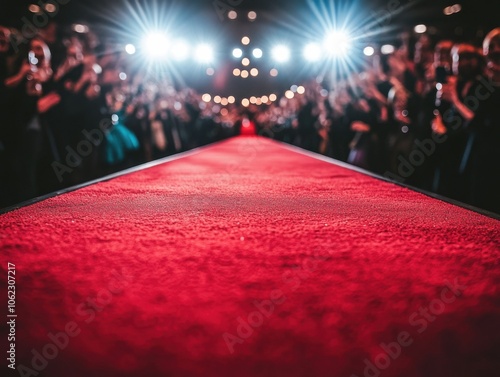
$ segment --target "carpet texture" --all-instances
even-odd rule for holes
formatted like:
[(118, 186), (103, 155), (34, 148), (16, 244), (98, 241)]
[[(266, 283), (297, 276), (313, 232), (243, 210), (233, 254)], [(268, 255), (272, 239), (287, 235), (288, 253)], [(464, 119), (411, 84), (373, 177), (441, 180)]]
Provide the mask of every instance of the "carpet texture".
[[(2, 367), (13, 375), (62, 377), (223, 376), (396, 376), (455, 377), (500, 375), (500, 222), (496, 220), (295, 151), (260, 137), (237, 137), (170, 162), (68, 193), (0, 216), (2, 306), (6, 314), (6, 263), (16, 264), (16, 371), (12, 372), (4, 359)], [(7, 350), (6, 324), (2, 328), (2, 353)]]

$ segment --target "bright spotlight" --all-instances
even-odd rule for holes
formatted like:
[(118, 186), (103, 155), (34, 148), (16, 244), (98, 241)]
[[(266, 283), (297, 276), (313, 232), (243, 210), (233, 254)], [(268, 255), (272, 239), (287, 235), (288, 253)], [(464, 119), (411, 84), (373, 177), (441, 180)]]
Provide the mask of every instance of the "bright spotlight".
[(150, 58), (159, 59), (167, 57), (167, 51), (169, 40), (165, 33), (157, 32), (152, 32), (146, 36), (143, 40), (143, 47), (145, 52)]
[(340, 30), (336, 31), (333, 31), (329, 33), (325, 39), (325, 46), (327, 50), (331, 55), (336, 56), (345, 56), (350, 48), (351, 41), (351, 37), (347, 32)]
[(263, 51), (259, 48), (255, 48), (252, 52), (253, 56), (258, 59), (262, 57), (263, 55)]
[(237, 58), (241, 58), (243, 54), (243, 52), (240, 48), (236, 48), (234, 49), (233, 49), (232, 53), (233, 57)]
[(132, 44), (128, 44), (125, 46), (125, 50), (127, 54), (131, 55), (135, 54), (136, 50), (135, 46)]
[(317, 43), (311, 43), (305, 46), (303, 54), (305, 59), (309, 61), (314, 62), (320, 60), (321, 58), (322, 53), (321, 48)]
[(427, 29), (426, 25), (422, 24), (418, 24), (420, 25), (416, 25), (414, 29), (415, 33), (421, 34), (426, 32), (427, 30)]
[(172, 53), (174, 58), (179, 61), (182, 61), (188, 58), (189, 53), (189, 49), (188, 45), (185, 41), (181, 40), (177, 41), (176, 41), (172, 48)]
[(283, 62), (287, 62), (290, 58), (290, 52), (289, 48), (283, 45), (279, 45), (275, 47), (274, 47), (272, 51), (272, 56), (275, 61), (283, 63)]
[(370, 46), (368, 46), (364, 48), (363, 52), (365, 56), (373, 56), (375, 52), (374, 48)]
[(214, 55), (213, 50), (211, 46), (207, 44), (202, 44), (198, 45), (195, 51), (195, 58), (198, 62), (203, 63), (209, 63), (213, 61)]

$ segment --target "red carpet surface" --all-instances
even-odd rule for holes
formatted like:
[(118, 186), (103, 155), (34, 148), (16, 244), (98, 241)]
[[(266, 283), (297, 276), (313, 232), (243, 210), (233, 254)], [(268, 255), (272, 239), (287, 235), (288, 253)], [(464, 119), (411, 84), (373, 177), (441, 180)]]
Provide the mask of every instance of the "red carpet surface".
[[(3, 357), (2, 375), (66, 377), (221, 376), (406, 376), (500, 376), (500, 222), (496, 220), (298, 152), (266, 139), (255, 137), (238, 137), (189, 154), (179, 159), (65, 194), (0, 216), (3, 313), (7, 314), (7, 262), (16, 265), (16, 371), (12, 371)], [(4, 318), (1, 337), (2, 353), (9, 351)]]

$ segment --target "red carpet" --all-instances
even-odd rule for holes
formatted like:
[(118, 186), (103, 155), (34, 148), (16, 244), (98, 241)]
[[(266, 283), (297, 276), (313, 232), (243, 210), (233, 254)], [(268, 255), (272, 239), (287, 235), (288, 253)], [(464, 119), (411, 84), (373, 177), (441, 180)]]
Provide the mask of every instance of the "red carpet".
[[(0, 216), (2, 287), (5, 291), (7, 261), (16, 264), (16, 367), (22, 365), (45, 377), (231, 376), (450, 376), (498, 376), (500, 372), (500, 272), (499, 267), (500, 221), (290, 150), (269, 140), (255, 137), (239, 137), (157, 166), (94, 185)], [(2, 353), (8, 349), (5, 324), (2, 331)], [(3, 312), (7, 314), (7, 294), (1, 293)], [(2, 377), (9, 363), (3, 358)], [(11, 375), (31, 375), (15, 371)]]

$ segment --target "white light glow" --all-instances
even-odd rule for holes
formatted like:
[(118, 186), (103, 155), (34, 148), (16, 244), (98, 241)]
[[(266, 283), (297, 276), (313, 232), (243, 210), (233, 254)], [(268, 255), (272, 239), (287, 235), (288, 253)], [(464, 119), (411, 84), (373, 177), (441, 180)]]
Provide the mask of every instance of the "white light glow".
[(195, 51), (195, 58), (198, 62), (203, 63), (209, 63), (213, 61), (214, 55), (213, 50), (211, 46), (207, 44), (202, 44), (198, 45)]
[(393, 53), (395, 51), (395, 47), (392, 45), (386, 44), (388, 45), (383, 45), (381, 48), (381, 53), (385, 55)]
[(324, 42), (326, 50), (328, 51), (330, 55), (335, 56), (341, 57), (346, 55), (350, 48), (351, 42), (351, 38), (349, 34), (345, 31), (341, 30), (336, 30), (338, 31), (333, 31), (328, 34)]
[(252, 52), (253, 56), (258, 59), (262, 57), (263, 55), (263, 51), (259, 48), (255, 48)]
[(282, 63), (287, 62), (290, 58), (290, 51), (288, 47), (283, 45), (278, 45), (272, 49), (272, 56), (275, 61)]
[(309, 43), (309, 44), (305, 46), (303, 53), (304, 58), (309, 61), (314, 62), (320, 60), (322, 55), (322, 51), (320, 45), (316, 43)]
[(145, 37), (142, 42), (143, 49), (148, 57), (155, 59), (159, 59), (166, 58), (168, 54), (167, 53), (168, 48), (169, 40), (166, 34), (161, 32), (152, 32)]
[(243, 52), (242, 49), (238, 48), (234, 48), (236, 49), (233, 49), (232, 53), (233, 57), (237, 58), (241, 58), (243, 56)]
[(132, 44), (128, 44), (125, 46), (125, 50), (127, 54), (131, 55), (135, 54), (136, 50), (135, 46)]
[(189, 55), (189, 47), (187, 43), (183, 40), (177, 40), (172, 47), (172, 54), (175, 60), (182, 61), (187, 59)]
[(414, 29), (415, 33), (417, 33), (421, 34), (426, 32), (427, 30), (427, 29), (426, 25), (420, 24), (421, 25), (416, 25)]
[(374, 48), (370, 46), (368, 46), (364, 48), (363, 52), (365, 56), (373, 56), (375, 52)]

